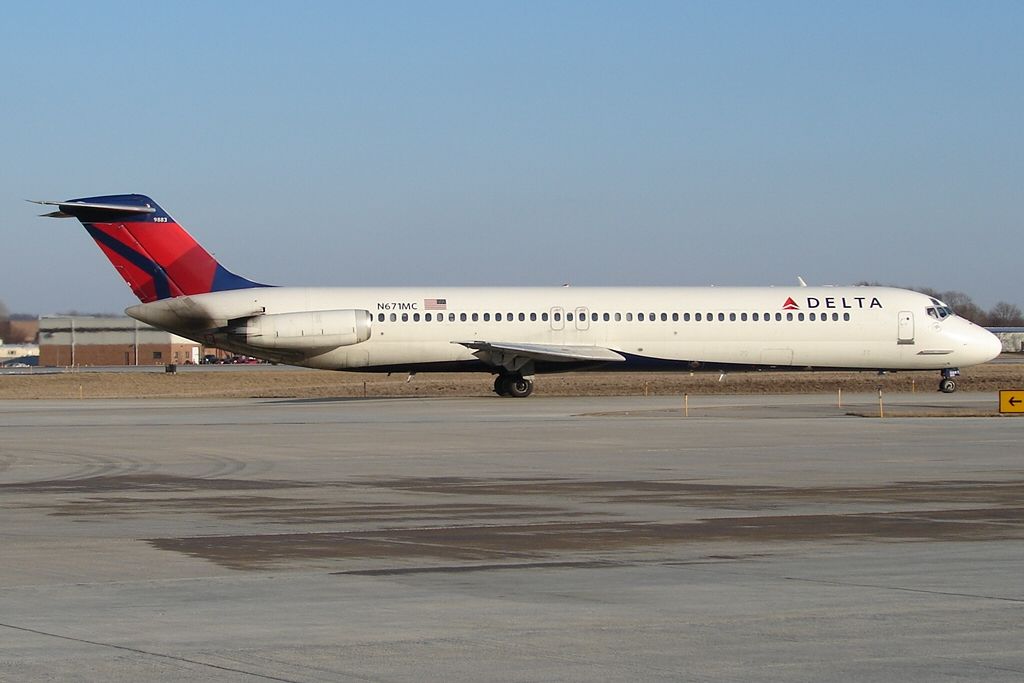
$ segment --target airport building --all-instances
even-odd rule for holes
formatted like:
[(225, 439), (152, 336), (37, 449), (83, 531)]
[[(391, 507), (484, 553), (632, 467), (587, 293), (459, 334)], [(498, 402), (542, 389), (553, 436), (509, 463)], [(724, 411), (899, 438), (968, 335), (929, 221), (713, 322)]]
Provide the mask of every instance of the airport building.
[(31, 344), (6, 344), (0, 339), (0, 367), (12, 364), (23, 364), (34, 365), (38, 359), (39, 353), (39, 349), (37, 345)]
[(1024, 353), (1024, 328), (1018, 327), (994, 327), (988, 329), (999, 338), (1002, 344), (1004, 353)]
[(59, 317), (41, 317), (39, 323), (39, 366), (157, 365), (199, 363), (202, 352), (202, 345), (187, 339), (150, 326), (130, 318), (124, 317), (63, 316)]

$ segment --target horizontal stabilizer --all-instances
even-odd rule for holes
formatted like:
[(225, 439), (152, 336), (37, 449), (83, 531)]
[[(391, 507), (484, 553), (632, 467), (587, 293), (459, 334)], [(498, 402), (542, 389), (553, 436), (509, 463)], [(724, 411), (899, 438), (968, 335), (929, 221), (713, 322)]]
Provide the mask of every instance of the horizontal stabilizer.
[(26, 200), (32, 203), (47, 206), (57, 206), (61, 210), (41, 215), (45, 217), (58, 218), (81, 217), (85, 214), (97, 212), (109, 212), (117, 215), (126, 216), (155, 213), (156, 209), (150, 206), (142, 205), (132, 205), (93, 203), (74, 201), (67, 201), (63, 202), (43, 200)]

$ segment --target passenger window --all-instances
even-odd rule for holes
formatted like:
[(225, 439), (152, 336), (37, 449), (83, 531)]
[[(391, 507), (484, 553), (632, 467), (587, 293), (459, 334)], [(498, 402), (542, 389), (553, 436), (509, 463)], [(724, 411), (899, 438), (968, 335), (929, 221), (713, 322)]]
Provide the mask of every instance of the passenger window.
[(816, 314), (813, 312), (812, 312), (808, 314), (808, 317), (809, 321), (813, 321), (812, 322), (816, 320)]
[(759, 321), (759, 314), (756, 312), (755, 311), (752, 315), (752, 320), (756, 322), (757, 321)]
[(622, 314), (619, 312), (614, 313), (614, 318), (616, 322), (621, 322), (622, 318)]
[(610, 320), (610, 316), (607, 312), (603, 314), (603, 319), (606, 323), (607, 322)]
[(555, 312), (553, 315), (553, 320), (556, 322), (560, 322), (562, 318), (562, 314), (559, 312)]
[(378, 313), (378, 322), (384, 322), (385, 320), (385, 315), (384, 313), (380, 313), (379, 315)]
[(630, 312), (625, 313), (626, 321), (632, 321), (633, 319), (633, 314)]
[(730, 313), (729, 315), (729, 319), (731, 322), (735, 322), (737, 318), (736, 314), (734, 313)]
[(462, 322), (466, 322), (467, 320), (467, 314), (465, 313), (461, 313), (460, 315), (460, 319)]
[(391, 313), (389, 317), (391, 322), (396, 322), (397, 320), (397, 314), (393, 313)]
[(549, 318), (548, 317), (548, 313), (546, 312), (542, 312), (541, 316), (541, 320), (547, 322)]
[(409, 318), (408, 313), (402, 313), (402, 322), (408, 322)]
[(490, 313), (484, 313), (483, 315), (483, 319), (485, 322), (489, 322), (490, 320)]
[(637, 320), (642, 322), (643, 321), (645, 320), (645, 314), (641, 312), (637, 314)]
[(537, 321), (537, 315), (535, 312), (531, 312), (530, 315), (530, 320), (534, 322)]
[(475, 312), (471, 314), (471, 320), (476, 323), (479, 319), (479, 314)]
[(799, 312), (801, 313), (798, 313), (798, 320), (800, 321), (804, 321), (805, 317), (805, 316), (803, 312)]
[(683, 320), (688, 323), (691, 319), (691, 315), (688, 311), (683, 314)]
[(667, 314), (663, 312), (660, 316), (661, 321), (665, 322), (666, 320), (667, 322), (668, 318)]
[(520, 322), (524, 322), (526, 318), (524, 313), (520, 312), (518, 315), (518, 318)]
[(847, 313), (844, 313), (843, 316), (844, 321), (850, 321), (850, 315), (847, 311)]
[(792, 312), (786, 314), (786, 320), (789, 321), (793, 321), (794, 317)]
[(420, 314), (418, 313), (414, 313), (413, 316), (413, 321), (415, 322), (419, 322), (420, 320)]
[(502, 321), (502, 313), (499, 312), (495, 314), (495, 320), (498, 321)]
[(696, 313), (694, 317), (695, 321), (699, 322), (702, 321), (702, 314), (698, 312), (699, 313)]
[(432, 315), (431, 313), (425, 313), (424, 316), (424, 321), (426, 322), (430, 322), (433, 320)]
[(718, 316), (718, 320), (720, 321), (724, 321), (725, 319), (725, 314), (723, 313), (719, 313)]
[(833, 313), (832, 316), (832, 320), (834, 321), (838, 321), (839, 319), (839, 314), (837, 313)]
[(711, 313), (707, 313), (706, 316), (706, 320), (710, 322), (713, 321), (713, 314)]
[(594, 322), (598, 321), (598, 315), (596, 312), (592, 312), (591, 315), (591, 320)]
[(775, 316), (775, 320), (777, 321), (781, 321), (782, 319), (782, 314), (780, 313), (776, 313)]
[(672, 318), (673, 322), (678, 322), (679, 320), (679, 315), (676, 311), (672, 314)]
[(571, 312), (567, 312), (566, 315), (566, 320), (571, 323), (574, 319), (574, 314)]

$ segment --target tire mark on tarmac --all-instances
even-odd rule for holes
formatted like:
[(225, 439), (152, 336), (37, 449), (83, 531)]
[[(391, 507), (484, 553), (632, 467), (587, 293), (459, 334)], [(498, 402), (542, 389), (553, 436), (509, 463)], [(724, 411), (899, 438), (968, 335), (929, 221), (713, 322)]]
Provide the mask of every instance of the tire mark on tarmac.
[[(75, 453), (61, 448), (53, 449), (19, 446), (19, 453), (8, 457), (6, 465), (0, 467), (0, 471), (8, 470), (15, 461), (22, 460), (21, 469), (40, 466), (62, 470), (60, 474), (46, 475), (46, 480), (73, 481), (95, 477), (133, 474), (147, 468), (152, 468), (153, 464), (145, 464), (140, 459), (123, 456), (93, 456)], [(26, 483), (37, 480), (29, 479)]]

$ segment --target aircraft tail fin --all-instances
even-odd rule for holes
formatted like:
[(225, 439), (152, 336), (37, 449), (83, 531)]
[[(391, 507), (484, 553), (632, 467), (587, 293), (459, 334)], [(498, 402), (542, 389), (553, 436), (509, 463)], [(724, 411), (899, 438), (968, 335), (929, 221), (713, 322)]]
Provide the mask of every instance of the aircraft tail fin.
[(186, 295), (265, 286), (237, 275), (226, 269), (187, 232), (149, 197), (137, 194), (125, 194), (83, 198), (64, 201), (37, 201), (33, 203), (58, 207), (57, 211), (43, 215), (56, 218), (75, 217), (80, 221), (138, 298), (144, 303)]

